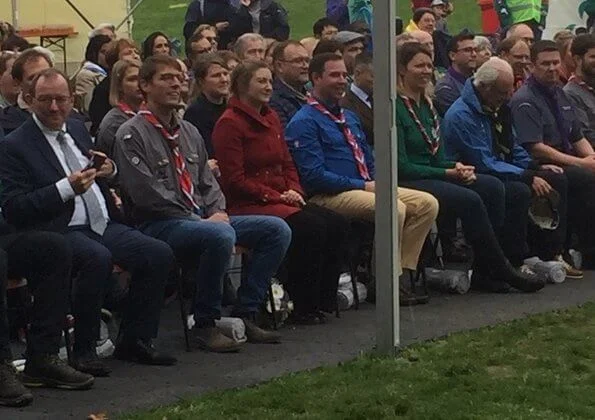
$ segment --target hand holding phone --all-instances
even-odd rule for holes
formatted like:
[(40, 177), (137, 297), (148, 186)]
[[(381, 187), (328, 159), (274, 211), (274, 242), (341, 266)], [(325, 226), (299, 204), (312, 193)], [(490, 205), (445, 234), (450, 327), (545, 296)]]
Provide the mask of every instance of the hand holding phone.
[(86, 170), (92, 169), (96, 169), (98, 171), (100, 170), (102, 166), (105, 162), (107, 158), (105, 155), (95, 154), (91, 154), (89, 163), (85, 169)]

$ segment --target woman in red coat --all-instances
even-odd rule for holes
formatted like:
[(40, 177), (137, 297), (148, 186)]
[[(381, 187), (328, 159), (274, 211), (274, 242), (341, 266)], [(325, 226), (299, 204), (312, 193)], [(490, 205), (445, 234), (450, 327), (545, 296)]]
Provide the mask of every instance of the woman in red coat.
[(232, 75), (231, 90), (233, 95), (226, 110), (216, 124), (212, 137), (213, 145), (221, 173), (220, 181), (227, 200), (228, 212), (233, 215), (256, 214), (277, 216), (283, 218), (292, 229), (292, 242), (287, 254), (287, 279), (286, 286), (295, 306), (293, 320), (299, 323), (323, 323), (326, 319), (323, 312), (331, 312), (335, 306), (344, 246), (349, 225), (343, 217), (331, 211), (306, 203), (298, 174), (288, 150), (278, 116), (268, 105), (272, 92), (272, 74), (263, 61), (246, 61), (237, 66)]

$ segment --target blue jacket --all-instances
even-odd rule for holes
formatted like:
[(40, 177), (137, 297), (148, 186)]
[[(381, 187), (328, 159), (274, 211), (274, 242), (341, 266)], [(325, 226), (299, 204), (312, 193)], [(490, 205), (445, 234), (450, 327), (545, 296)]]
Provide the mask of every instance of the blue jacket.
[(326, 17), (334, 21), (339, 25), (339, 29), (342, 30), (349, 25), (350, 21), (349, 16), (349, 11), (346, 0), (326, 0)]
[[(475, 166), (477, 172), (518, 179), (525, 173), (532, 161), (525, 149), (516, 142), (514, 130), (510, 129), (509, 142), (511, 152), (507, 161), (500, 158), (494, 151), (494, 142), (491, 118), (483, 111), (471, 78), (464, 85), (460, 98), (455, 101), (446, 114), (442, 122), (442, 138), (445, 144), (447, 153), (450, 157), (458, 158), (465, 163)], [(506, 112), (507, 108), (501, 111)]]
[[(295, 115), (288, 124), (285, 131), (285, 137), (299, 173), (302, 184), (309, 195), (322, 194), (335, 194), (355, 189), (363, 190), (366, 182), (360, 175), (352, 151), (345, 138), (341, 129), (331, 119), (309, 105), (304, 105)], [(372, 180), (375, 174), (374, 159), (357, 115), (348, 110), (344, 110), (347, 125), (357, 139), (359, 146), (364, 153), (367, 166)]]
[(281, 123), (282, 127), (285, 128), (291, 119), (302, 106), (305, 102), (305, 100), (298, 97), (294, 91), (284, 83), (278, 79), (273, 80), (273, 93), (269, 103), (269, 106), (276, 111)]

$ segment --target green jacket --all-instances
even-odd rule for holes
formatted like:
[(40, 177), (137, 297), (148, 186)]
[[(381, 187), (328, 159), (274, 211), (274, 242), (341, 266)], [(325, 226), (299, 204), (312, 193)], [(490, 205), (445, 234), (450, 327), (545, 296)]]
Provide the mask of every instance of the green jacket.
[[(410, 116), (402, 99), (397, 96), (396, 115), (396, 119), (398, 143), (398, 173), (399, 179), (404, 181), (426, 179), (446, 179), (446, 169), (454, 168), (455, 162), (447, 160), (445, 156), (444, 147), (440, 146), (435, 154), (432, 155), (422, 135), (415, 122)], [(432, 113), (430, 108), (425, 100), (420, 106), (414, 103), (415, 110), (418, 117), (426, 132), (431, 133), (434, 128)]]
[(533, 20), (545, 28), (545, 20), (548, 12), (549, 4), (549, 0), (494, 0), (494, 4), (495, 8), (498, 13), (502, 27), (508, 27), (514, 24)]
[(366, 23), (370, 29), (372, 29), (373, 13), (373, 8), (371, 0), (349, 0), (348, 3), (349, 19), (350, 23), (358, 21), (362, 21)]

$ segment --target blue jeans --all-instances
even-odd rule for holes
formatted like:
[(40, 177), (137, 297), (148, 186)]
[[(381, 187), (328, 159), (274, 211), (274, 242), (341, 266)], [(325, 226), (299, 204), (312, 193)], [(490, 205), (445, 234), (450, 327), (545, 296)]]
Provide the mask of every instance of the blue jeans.
[(195, 276), (196, 294), (194, 314), (197, 325), (208, 325), (221, 314), (222, 285), (223, 277), (228, 268), (234, 245), (240, 245), (251, 250), (251, 257), (246, 276), (238, 291), (237, 313), (255, 313), (265, 297), (271, 277), (275, 274), (285, 254), (291, 240), (291, 230), (282, 218), (267, 216), (231, 216), (229, 224), (221, 222), (210, 222), (205, 220), (171, 219), (147, 223), (140, 227), (143, 232), (169, 244), (173, 250), (179, 263), (189, 270)]

